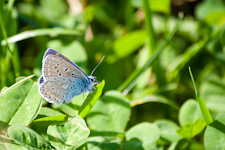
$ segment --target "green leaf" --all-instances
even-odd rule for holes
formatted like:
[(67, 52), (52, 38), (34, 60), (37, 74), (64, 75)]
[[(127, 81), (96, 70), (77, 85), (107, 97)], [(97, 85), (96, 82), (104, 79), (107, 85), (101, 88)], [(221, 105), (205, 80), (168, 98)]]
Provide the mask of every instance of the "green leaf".
[(27, 148), (16, 143), (15, 143), (13, 139), (5, 136), (4, 135), (0, 135), (0, 149), (3, 150), (29, 150)]
[(32, 125), (50, 125), (61, 124), (65, 123), (68, 119), (68, 116), (64, 115), (59, 115), (55, 116), (51, 116), (38, 119), (34, 120), (32, 123)]
[(149, 2), (151, 11), (158, 12), (162, 12), (168, 14), (170, 13), (171, 7), (171, 0), (150, 0)]
[(118, 138), (114, 137), (104, 137), (99, 136), (95, 137), (89, 137), (88, 139), (88, 143), (87, 145), (89, 150), (116, 150), (120, 149), (120, 140)]
[(131, 113), (131, 109), (130, 105), (128, 101), (120, 92), (116, 91), (108, 91), (105, 95), (98, 100), (87, 117), (87, 122), (89, 126), (92, 130), (99, 131), (109, 131), (122, 132), (124, 131), (127, 124)]
[(95, 131), (93, 131), (91, 132), (89, 137), (94, 136), (100, 136), (113, 137), (117, 137), (122, 138), (126, 135), (125, 134), (124, 132), (108, 132), (102, 131), (104, 132), (99, 131), (101, 132), (97, 131), (98, 132)]
[(0, 141), (4, 142), (5, 143), (13, 143), (14, 142), (12, 138), (2, 135), (0, 135)]
[(37, 118), (36, 119), (45, 117), (50, 116), (62, 115), (64, 114), (60, 112), (47, 107), (41, 107), (41, 109), (39, 113)]
[(182, 126), (188, 123), (194, 123), (197, 119), (201, 119), (204, 120), (204, 119), (201, 112), (199, 105), (200, 104), (196, 103), (198, 102), (192, 99), (190, 99), (186, 101), (185, 102), (181, 107), (179, 113), (179, 122), (181, 126)]
[(210, 25), (221, 24), (223, 22), (225, 13), (225, 7), (223, 2), (219, 0), (204, 0), (206, 1), (202, 1), (197, 7), (196, 11), (196, 15), (199, 20), (203, 20), (204, 21)]
[(125, 57), (130, 54), (132, 53), (139, 48), (139, 47), (144, 45), (145, 41), (148, 36), (146, 30), (135, 30), (137, 31), (130, 32), (120, 38), (116, 40), (115, 41), (113, 45), (114, 50), (117, 56), (121, 58)]
[(27, 148), (16, 143), (15, 143), (13, 139), (5, 136), (4, 135), (0, 135), (0, 149), (3, 150), (29, 150)]
[[(171, 8), (170, 4), (171, 4), (170, 0), (156, 0), (158, 1), (154, 0), (148, 0), (149, 2), (149, 4), (151, 11), (160, 12), (166, 13), (169, 14), (170, 12), (170, 6)], [(135, 7), (137, 8), (141, 8), (142, 6), (142, 0), (131, 0), (131, 4)]]
[(0, 141), (0, 149), (3, 150), (7, 150), (7, 149), (4, 143)]
[(51, 147), (48, 142), (45, 141), (41, 136), (31, 129), (25, 126), (21, 125), (13, 125), (8, 128), (8, 133), (11, 138), (16, 142), (23, 146), (24, 146), (29, 149), (51, 149)]
[(188, 149), (189, 143), (190, 142), (185, 139), (180, 139), (182, 140), (172, 143), (168, 149), (169, 150), (183, 150)]
[(85, 143), (86, 143), (88, 137), (90, 133), (90, 131), (87, 126), (84, 120), (79, 116), (76, 116), (72, 118), (68, 118), (68, 122), (67, 122), (63, 125), (50, 125), (48, 128), (47, 132), (51, 145), (52, 145), (57, 149), (69, 149), (73, 150), (79, 147)]
[(40, 95), (38, 92), (38, 87), (37, 83), (32, 81), (30, 78), (34, 76), (30, 76), (28, 77), (23, 79), (13, 85), (4, 91), (0, 96), (0, 121), (6, 123), (10, 125), (16, 124), (27, 125), (37, 116), (38, 112), (41, 107), (42, 100)]
[(225, 103), (224, 98), (225, 100), (225, 93), (224, 91), (225, 87), (225, 83), (222, 78), (217, 77), (213, 77), (215, 78), (212, 78), (203, 82), (201, 85), (201, 89), (200, 89), (202, 97), (203, 98), (205, 102), (207, 107), (208, 107), (210, 111), (217, 113), (225, 113)]
[(85, 102), (81, 107), (79, 111), (79, 115), (83, 118), (85, 118), (90, 111), (91, 109), (97, 101), (101, 95), (105, 84), (105, 80), (103, 80), (101, 84), (97, 84), (96, 86), (96, 90), (94, 91), (92, 95), (89, 94), (86, 100), (85, 101)]
[(125, 134), (125, 139), (123, 142), (123, 149), (126, 150), (155, 150), (156, 146), (156, 142), (160, 137), (160, 131), (156, 125), (144, 122), (136, 125), (127, 131), (126, 136)]
[(84, 104), (84, 100), (86, 99), (86, 95), (80, 94), (82, 95), (79, 95), (73, 98), (71, 102), (67, 104), (56, 105), (62, 110), (60, 111), (62, 111), (66, 114), (70, 116), (74, 116), (78, 115), (80, 109), (82, 104)]
[(206, 124), (203, 120), (199, 119), (197, 120), (193, 123), (188, 123), (183, 126), (179, 129), (177, 130), (177, 134), (182, 137), (187, 139), (191, 139), (192, 138), (201, 132), (202, 132), (206, 125)]
[(161, 133), (160, 139), (168, 143), (168, 142), (171, 143), (179, 141), (181, 138), (182, 137), (178, 136), (176, 132), (179, 128), (179, 126), (175, 123), (169, 120), (161, 119), (163, 120), (158, 120), (153, 123), (160, 129)]
[(204, 144), (203, 146), (202, 144), (191, 141), (185, 140), (187, 139), (183, 139), (177, 142), (173, 143), (172, 143), (168, 149), (169, 150), (205, 150)]
[[(28, 150), (29, 149), (23, 146), (17, 144), (14, 144), (14, 143), (4, 143), (5, 146), (6, 148), (5, 150)], [(4, 150), (4, 149), (1, 148), (1, 146), (0, 147), (1, 150)], [(1, 145), (1, 144), (0, 144)]]
[(172, 101), (167, 99), (164, 97), (159, 95), (155, 95), (151, 94), (152, 95), (147, 95), (136, 100), (134, 100), (130, 101), (132, 107), (137, 106), (135, 105), (139, 105), (149, 102), (156, 102), (166, 104), (171, 106), (176, 109), (179, 109), (178, 105)]
[[(47, 0), (49, 1), (44, 0), (40, 0), (40, 6), (37, 8), (36, 9), (37, 13), (47, 20), (51, 21), (55, 21), (59, 20), (60, 17), (64, 14), (66, 14), (66, 11), (68, 8), (65, 1), (61, 0), (56, 0), (58, 1), (52, 0)], [(51, 7), (47, 7), (49, 6), (51, 5)]]
[(206, 128), (204, 136), (204, 143), (206, 150), (213, 150), (217, 149), (220, 150), (225, 149), (225, 137), (224, 133), (225, 125), (225, 115), (224, 113), (220, 113), (222, 114), (217, 115), (214, 122), (213, 122)]

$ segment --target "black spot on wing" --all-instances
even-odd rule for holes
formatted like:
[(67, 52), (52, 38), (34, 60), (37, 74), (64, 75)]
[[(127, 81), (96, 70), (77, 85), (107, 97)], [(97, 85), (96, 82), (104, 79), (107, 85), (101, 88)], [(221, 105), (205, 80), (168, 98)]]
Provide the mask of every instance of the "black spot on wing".
[(84, 71), (80, 69), (79, 66), (78, 66), (74, 63), (71, 61), (66, 57), (60, 53), (50, 48), (49, 47), (45, 53), (44, 58), (49, 55), (56, 55), (62, 58), (74, 66), (80, 71), (88, 78), (88, 76), (83, 72)]

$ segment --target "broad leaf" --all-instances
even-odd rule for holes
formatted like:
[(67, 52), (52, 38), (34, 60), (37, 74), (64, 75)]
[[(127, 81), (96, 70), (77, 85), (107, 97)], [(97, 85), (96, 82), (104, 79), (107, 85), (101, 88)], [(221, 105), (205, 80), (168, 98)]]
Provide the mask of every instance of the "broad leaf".
[(51, 149), (51, 147), (48, 142), (45, 141), (41, 136), (31, 129), (25, 126), (21, 125), (13, 125), (8, 128), (8, 133), (11, 138), (17, 143), (18, 143), (23, 146), (27, 147), (29, 149)]
[(180, 109), (179, 114), (179, 122), (181, 126), (182, 126), (188, 123), (194, 123), (197, 119), (201, 119), (204, 120), (204, 119), (201, 112), (199, 105), (197, 101), (192, 99), (190, 99), (188, 100), (184, 103)]
[(119, 92), (115, 91), (109, 91), (102, 97), (98, 100), (87, 117), (87, 122), (89, 126), (92, 130), (101, 131), (111, 131), (122, 132), (124, 131), (127, 124), (128, 123), (131, 112), (131, 108), (129, 103), (127, 99)]
[(219, 0), (205, 0), (207, 1), (203, 1), (197, 6), (196, 13), (196, 17), (199, 19), (204, 21), (210, 25), (221, 24), (223, 22), (225, 14), (225, 7), (223, 2)]
[(188, 123), (181, 127), (181, 128), (177, 130), (177, 134), (182, 137), (187, 139), (191, 139), (192, 138), (201, 132), (202, 132), (206, 125), (205, 121), (204, 121), (200, 119), (197, 120), (193, 123)]
[(97, 136), (95, 137), (89, 137), (88, 140), (88, 149), (93, 150), (115, 150), (120, 149), (120, 140), (118, 138), (114, 137), (105, 137)]
[(148, 123), (144, 122), (146, 123), (141, 123), (136, 125), (127, 131), (126, 135), (125, 136), (125, 141), (123, 141), (123, 149), (126, 150), (155, 150), (156, 148), (156, 142), (160, 137), (160, 131), (158, 127), (156, 125)]
[(162, 119), (164, 120), (158, 120), (153, 123), (156, 124), (159, 129), (160, 129), (161, 133), (160, 139), (165, 142), (167, 143), (171, 143), (179, 141), (181, 138), (182, 137), (178, 136), (176, 132), (179, 128), (179, 126), (175, 123), (169, 120), (168, 120)]
[(13, 85), (2, 92), (0, 96), (0, 122), (3, 122), (10, 125), (16, 124), (27, 125), (36, 117), (40, 108), (42, 100), (40, 95), (38, 92), (38, 87), (37, 83), (33, 82), (30, 78), (34, 76), (30, 76), (28, 77), (23, 79)]
[(217, 149), (220, 150), (225, 149), (225, 136), (224, 132), (225, 126), (225, 114), (223, 113), (221, 114), (219, 114), (215, 119), (215, 121), (208, 126), (205, 131), (204, 138), (204, 143), (206, 150), (213, 150)]
[(50, 116), (62, 115), (64, 114), (60, 112), (47, 107), (42, 107), (36, 119), (45, 117)]
[(74, 116), (76, 117), (70, 118), (68, 119), (68, 123), (67, 121), (64, 125), (51, 125), (49, 126), (47, 131), (48, 137), (50, 141), (51, 145), (52, 145), (57, 149), (65, 149), (69, 150), (69, 149), (73, 150), (79, 147), (85, 143), (86, 143), (88, 137), (90, 133), (90, 131), (87, 126), (84, 120), (79, 116)]
[(117, 56), (121, 58), (125, 57), (130, 54), (136, 50), (141, 46), (143, 46), (147, 37), (147, 32), (144, 30), (138, 30), (131, 32), (123, 36), (115, 41), (113, 47), (115, 52)]
[(214, 112), (218, 113), (225, 112), (225, 103), (224, 98), (225, 100), (225, 94), (224, 90), (225, 86), (225, 83), (223, 79), (218, 77), (215, 77), (203, 82), (201, 86), (201, 90), (200, 90), (202, 97), (204, 100), (208, 109)]

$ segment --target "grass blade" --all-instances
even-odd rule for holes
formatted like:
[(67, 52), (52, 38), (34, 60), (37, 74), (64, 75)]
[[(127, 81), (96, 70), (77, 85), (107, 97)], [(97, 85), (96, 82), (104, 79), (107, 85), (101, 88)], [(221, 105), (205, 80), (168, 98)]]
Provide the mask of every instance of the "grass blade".
[(9, 37), (6, 41), (6, 39), (2, 41), (1, 42), (2, 45), (6, 45), (8, 40), (8, 43), (13, 43), (23, 40), (33, 37), (47, 35), (55, 37), (55, 36), (62, 35), (80, 35), (80, 32), (76, 30), (62, 29), (58, 28), (54, 28), (50, 29), (49, 28), (45, 29), (38, 29), (27, 31), (22, 32), (11, 37)]
[(190, 66), (189, 68), (189, 72), (194, 86), (195, 90), (196, 97), (198, 102), (200, 106), (201, 111), (203, 115), (205, 121), (207, 125), (208, 125), (213, 122), (211, 115), (203, 100), (200, 95), (196, 87), (193, 75)]

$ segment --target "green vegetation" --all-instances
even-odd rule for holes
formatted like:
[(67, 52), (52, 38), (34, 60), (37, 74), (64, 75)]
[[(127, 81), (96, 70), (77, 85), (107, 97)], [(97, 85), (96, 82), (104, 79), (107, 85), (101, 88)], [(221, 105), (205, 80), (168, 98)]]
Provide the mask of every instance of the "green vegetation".
[[(39, 0), (35, 1), (29, 0), (0, 0), (0, 90), (0, 150), (14, 149), (23, 150), (29, 149), (106, 150), (167, 150), (220, 150), (225, 149), (225, 137), (224, 133), (225, 121), (225, 2), (221, 0), (205, 0), (178, 4), (174, 1), (166, 0), (142, 0), (108, 1), (98, 0), (92, 1), (82, 0)], [(37, 79), (41, 74), (42, 61), (43, 55), (47, 48), (51, 48), (63, 54), (89, 74), (105, 54), (105, 59), (94, 73), (100, 83), (96, 87), (91, 96), (78, 95), (68, 104), (51, 104), (42, 99), (38, 91)]]

